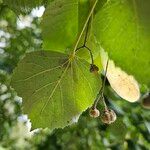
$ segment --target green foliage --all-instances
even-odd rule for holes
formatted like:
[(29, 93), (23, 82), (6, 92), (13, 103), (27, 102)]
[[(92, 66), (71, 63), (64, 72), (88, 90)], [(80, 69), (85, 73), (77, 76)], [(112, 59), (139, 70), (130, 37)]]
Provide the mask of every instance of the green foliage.
[(68, 0), (70, 1), (62, 0), (57, 0), (55, 1), (54, 1), (47, 7), (45, 12), (43, 16), (42, 27), (42, 35), (44, 40), (43, 43), (43, 49), (48, 50), (52, 50), (56, 51), (65, 52), (67, 51), (67, 48), (71, 47), (74, 42), (75, 42), (78, 31), (78, 1), (76, 0)]
[[(112, 102), (111, 107), (117, 112), (118, 118), (117, 122), (111, 125), (106, 125), (102, 124), (99, 118), (98, 119), (94, 119), (88, 116), (88, 111), (85, 112), (81, 115), (77, 124), (67, 127), (63, 129), (57, 129), (47, 136), (46, 140), (41, 143), (37, 144), (38, 145), (38, 149), (46, 149), (55, 150), (59, 149), (76, 150), (81, 150), (85, 149), (94, 150), (104, 149), (104, 150), (108, 148), (112, 150), (121, 149), (136, 149), (134, 150), (143, 149), (148, 149), (149, 147), (148, 141), (150, 140), (149, 138), (149, 134), (148, 129), (144, 124), (143, 119), (148, 121), (149, 111), (143, 110), (142, 110), (140, 105), (138, 104), (131, 104), (125, 101), (123, 102), (119, 99), (115, 99), (115, 101), (110, 101)], [(116, 107), (117, 109), (114, 108)], [(142, 115), (142, 120), (141, 118)]]
[[(55, 0), (48, 5), (43, 16), (42, 22), (41, 23), (42, 33), (43, 43), (42, 48), (45, 50), (57, 51), (67, 53), (71, 53), (77, 40), (77, 38), (81, 32), (82, 29), (85, 24), (88, 15), (90, 11), (94, 1), (84, 0), (85, 1), (81, 0), (80, 1), (76, 0), (68, 0), (70, 1), (62, 0)], [(86, 44), (91, 50), (93, 54), (94, 59), (95, 58), (99, 57), (99, 46), (96, 42), (96, 40), (93, 34), (93, 29), (92, 25), (94, 14), (90, 21), (89, 26), (87, 38), (87, 44)], [(87, 49), (83, 48), (77, 53), (78, 56), (83, 58), (87, 61), (91, 63), (91, 61)], [(85, 30), (80, 40), (78, 47), (82, 46), (84, 42), (85, 34)], [(98, 2), (97, 10), (101, 8), (102, 7), (105, 0)], [(100, 61), (96, 63), (100, 66)], [(99, 11), (94, 11), (97, 12)]]
[(79, 58), (72, 58), (73, 60), (68, 59), (68, 56), (64, 54), (56, 52), (42, 51), (28, 53), (26, 57), (19, 63), (17, 67), (14, 71), (12, 78), (12, 84), (11, 82), (12, 87), (16, 90), (19, 96), (23, 97), (24, 101), (24, 109), (27, 114), (29, 114), (31, 120), (34, 128), (37, 127), (48, 127), (51, 129), (59, 127), (63, 127), (71, 122), (72, 118), (78, 115), (88, 107), (91, 106), (100, 86), (100, 81), (98, 76), (89, 72), (89, 64), (83, 60)]
[(7, 141), (8, 143), (10, 142), (6, 140), (8, 139), (10, 135), (11, 127), (15, 125), (17, 120), (17, 117), (21, 114), (21, 110), (20, 108), (21, 106), (18, 100), (20, 100), (19, 99), (14, 91), (14, 90), (11, 89), (9, 85), (10, 76), (4, 71), (0, 70), (0, 141)]
[(38, 6), (42, 6), (40, 5), (44, 4), (44, 0), (31, 0), (33, 1), (29, 0), (4, 0), (4, 4), (5, 4), (14, 11), (18, 14), (21, 13), (27, 13), (31, 11), (33, 7), (34, 8)]
[[(77, 58), (74, 54), (69, 56), (57, 53), (47, 52), (42, 52), (38, 53), (29, 53), (27, 57), (20, 63), (15, 72), (12, 78), (12, 87), (16, 90), (18, 94), (24, 98), (27, 103), (24, 103), (25, 110), (29, 115), (33, 122), (33, 127), (49, 127), (52, 129), (58, 127), (63, 127), (68, 124), (69, 124), (73, 116), (79, 115), (83, 110), (92, 105), (100, 87), (100, 82), (97, 77), (90, 73), (89, 69), (90, 65), (86, 64), (84, 61)], [(73, 38), (72, 43), (75, 43), (77, 35), (72, 27), (72, 19), (78, 21), (78, 5), (77, 1), (73, 1), (71, 0), (69, 5), (67, 1), (55, 1), (50, 4), (50, 8), (47, 8), (47, 12), (45, 14), (46, 17), (43, 22), (44, 27), (43, 34), (46, 35), (44, 39), (44, 44), (47, 40), (51, 47), (47, 47), (51, 50), (57, 49), (63, 53), (67, 46), (64, 42), (68, 44), (71, 37), (68, 37), (67, 32), (70, 36), (73, 33)], [(78, 45), (81, 39), (87, 24), (90, 18), (84, 15), (85, 21), (80, 28), (80, 22), (74, 26), (79, 30), (79, 36), (76, 43), (74, 48), (69, 51), (75, 52)], [(73, 32), (70, 34), (70, 28)], [(94, 12), (94, 8), (92, 4), (92, 8)], [(66, 27), (66, 30), (61, 26)], [(84, 12), (80, 6), (81, 11)], [(39, 120), (36, 118), (40, 116)], [(29, 109), (29, 105), (32, 107)], [(60, 41), (58, 35), (59, 33)], [(68, 38), (63, 38), (66, 36)], [(84, 89), (84, 92), (81, 90)]]
[(149, 46), (150, 42), (150, 15), (148, 15), (150, 12), (150, 1), (148, 0), (143, 1), (137, 0), (130, 1), (126, 0), (109, 0), (103, 7), (100, 11), (96, 14), (94, 22), (94, 27), (96, 38), (100, 43), (100, 46), (106, 50), (111, 58), (113, 59), (115, 63), (130, 74), (135, 76), (139, 83), (146, 84), (150, 88), (150, 66), (149, 68), (150, 60), (150, 50)]
[[(90, 88), (86, 78), (89, 80), (90, 84), (94, 87), (96, 92), (100, 81), (89, 72), (89, 65), (86, 61), (92, 62), (86, 49), (80, 49), (76, 54), (74, 60), (68, 59), (68, 54), (64, 54), (56, 52), (44, 51), (27, 53), (25, 52), (35, 51), (41, 49), (41, 38), (39, 22), (39, 18), (34, 18), (30, 15), (25, 17), (25, 18), (30, 16), (33, 20), (30, 26), (19, 29), (17, 24), (18, 19), (6, 5), (2, 4), (0, 0), (0, 34), (4, 33), (0, 39), (1, 43), (6, 43), (5, 47), (0, 47), (0, 129), (0, 149), (20, 149), (22, 150), (27, 149), (58, 150), (56, 149), (75, 150), (85, 149), (92, 150), (106, 149), (115, 150), (119, 149), (144, 150), (148, 150), (150, 146), (150, 117), (150, 110), (142, 108), (139, 102), (133, 104), (120, 99), (111, 88), (107, 82), (104, 95), (107, 99), (107, 105), (117, 113), (117, 121), (111, 125), (106, 125), (101, 122), (100, 118), (94, 119), (89, 117), (88, 110), (81, 115), (77, 123), (64, 128), (51, 131), (47, 129), (42, 129), (30, 130), (29, 121), (27, 118), (23, 121), (22, 108), (26, 110), (33, 106), (35, 107), (33, 113), (37, 112), (36, 116), (38, 122), (40, 117), (40, 109), (35, 105), (40, 102), (44, 105), (39, 99), (47, 92), (51, 95), (51, 90), (55, 85), (50, 86), (43, 91), (40, 91), (38, 98), (34, 99), (31, 96), (28, 105), (21, 105), (21, 100), (10, 86), (10, 74), (19, 61), (21, 60), (15, 70), (19, 69), (24, 71), (15, 75), (17, 78), (24, 79), (29, 75), (33, 74), (38, 71), (51, 67), (54, 65), (59, 66), (64, 62), (58, 62), (62, 57), (66, 60), (69, 60), (73, 67), (74, 72), (73, 76), (69, 76), (71, 72), (71, 67), (66, 70), (66, 73), (60, 85), (64, 84), (68, 88), (62, 88), (64, 96), (66, 110), (70, 113), (64, 117), (71, 116), (75, 109), (80, 114), (85, 106), (84, 110), (91, 105), (96, 95), (89, 92)], [(99, 34), (95, 36), (93, 31), (95, 31), (95, 21), (101, 16), (103, 21), (100, 26), (104, 26), (104, 22), (108, 26), (110, 30), (106, 29), (107, 41), (109, 44), (109, 37), (111, 32), (116, 33), (120, 28), (118, 20), (122, 20), (119, 15), (128, 16), (127, 19), (129, 19), (127, 6), (135, 1), (125, 1), (127, 0), (118, 1), (118, 7), (115, 8), (117, 2), (114, 0), (107, 1), (103, 0), (97, 3), (92, 19), (90, 19), (90, 25), (88, 33), (87, 44), (94, 56), (96, 65), (97, 63), (101, 72), (101, 64), (98, 41), (108, 52), (110, 56), (116, 60), (117, 65), (121, 66), (124, 64), (127, 68), (127, 61), (129, 69), (133, 63), (131, 59), (134, 55), (128, 50), (129, 54), (122, 62), (122, 53), (126, 52), (112, 49), (114, 54), (111, 54), (109, 50), (105, 46), (106, 42), (101, 42), (105, 36), (105, 34), (100, 32), (103, 36), (99, 37)], [(26, 104), (27, 102), (25, 97), (35, 90), (38, 84), (51, 83), (52, 80), (58, 77), (57, 74), (63, 74), (63, 73), (67, 66), (65, 64), (62, 68), (51, 71), (51, 76), (47, 73), (46, 77), (34, 77), (34, 82), (37, 81), (36, 84), (25, 80), (23, 83), (13, 84), (26, 96), (23, 96), (23, 103)], [(81, 31), (94, 0), (79, 0), (80, 4), (78, 8), (78, 26), (77, 35)], [(55, 110), (60, 113), (61, 109), (60, 96), (60, 90), (56, 88), (56, 93), (54, 94), (56, 102), (50, 100), (50, 103), (57, 104)], [(109, 15), (114, 12), (114, 6), (117, 17), (115, 18), (118, 22), (111, 20), (114, 24), (116, 23), (116, 32), (114, 32), (114, 25), (109, 26), (105, 21), (108, 21), (106, 14)], [(148, 83), (149, 79), (142, 75), (149, 71), (145, 66), (142, 67), (148, 70), (141, 69), (141, 65), (139, 68), (139, 73), (141, 70), (141, 80), (146, 81), (140, 83)], [(73, 105), (72, 79), (79, 79), (77, 83), (75, 80), (73, 85), (77, 95), (77, 101), (73, 101), (79, 105)], [(45, 113), (44, 119), (49, 116), (50, 117), (42, 122), (49, 122), (52, 116), (52, 104)], [(148, 60), (148, 56), (142, 56), (139, 59), (138, 64), (143, 65), (146, 61), (144, 57)], [(77, 36), (67, 51), (63, 51), (67, 49), (67, 47), (61, 50), (64, 52), (72, 51), (72, 47), (76, 41)], [(52, 59), (45, 59), (50, 55), (57, 55), (62, 56), (54, 60)], [(83, 45), (86, 32), (84, 32), (78, 46), (82, 46)], [(143, 6), (146, 1), (141, 1), (135, 0), (136, 4), (140, 3), (142, 7), (149, 7), (149, 5)], [(140, 16), (142, 17), (142, 26), (147, 21), (149, 26), (149, 19), (144, 19), (145, 14)], [(101, 112), (104, 110), (102, 102), (97, 107)], [(148, 32), (140, 31), (139, 36), (145, 37), (142, 33), (150, 34)], [(107, 10), (104, 14), (105, 18), (104, 20), (100, 14), (107, 8)], [(146, 46), (144, 41), (143, 46), (143, 52), (138, 51), (143, 55)], [(150, 9), (144, 9), (139, 13), (142, 14)], [(121, 6), (122, 11), (118, 13), (117, 8)], [(133, 12), (131, 10), (130, 17), (133, 21)], [(42, 55), (43, 60), (39, 58), (42, 53), (47, 55), (45, 56)], [(51, 50), (56, 51), (55, 46), (54, 49), (48, 48), (45, 50)], [(116, 41), (116, 46), (120, 45), (119, 40)], [(29, 61), (37, 64), (28, 64)], [(24, 88), (29, 92), (24, 93)], [(61, 120), (60, 114), (60, 120), (52, 120), (55, 122)], [(135, 73), (138, 69), (132, 74), (137, 77)], [(125, 2), (126, 6), (120, 4)], [(145, 94), (144, 86), (142, 92)], [(147, 31), (149, 31), (149, 27), (147, 25)], [(72, 104), (73, 109), (69, 108)], [(99, 28), (97, 28), (97, 33), (99, 32)], [(84, 91), (86, 91), (86, 95), (84, 96)], [(123, 40), (124, 36), (119, 39)], [(34, 105), (29, 105), (30, 102)], [(32, 120), (32, 116), (29, 116)], [(47, 29), (49, 32), (50, 28)], [(133, 27), (131, 28), (135, 31)], [(10, 36), (8, 37), (8, 32)], [(123, 44), (121, 50), (124, 46)], [(33, 127), (35, 126), (33, 122)]]
[[(3, 44), (7, 44), (6, 45), (3, 49), (4, 53), (0, 53), (0, 68), (8, 72), (12, 72), (12, 71), (16, 66), (19, 60), (24, 56), (25, 52), (28, 52), (33, 51), (40, 48), (41, 42), (41, 30), (38, 29), (39, 25), (39, 19), (37, 18), (33, 18), (30, 16), (20, 16), (20, 18), (17, 18), (15, 14), (6, 7), (5, 8), (2, 4), (0, 7), (1, 8), (0, 19), (0, 27), (2, 30), (2, 35), (0, 36), (0, 40)], [(33, 20), (31, 23), (30, 27), (20, 28), (19, 28), (17, 23), (18, 21), (22, 22), (26, 20), (27, 19)]]

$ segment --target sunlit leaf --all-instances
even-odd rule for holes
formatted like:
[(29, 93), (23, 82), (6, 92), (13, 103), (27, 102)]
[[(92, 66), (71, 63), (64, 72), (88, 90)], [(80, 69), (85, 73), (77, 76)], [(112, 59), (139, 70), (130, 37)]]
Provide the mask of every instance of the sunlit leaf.
[[(49, 50), (62, 52), (66, 53), (70, 53), (70, 51), (74, 46), (81, 31), (86, 21), (90, 11), (93, 5), (94, 1), (84, 0), (55, 0), (47, 7), (45, 13), (44, 12), (42, 23), (41, 22), (42, 27), (43, 47), (44, 50)], [(95, 58), (99, 52), (99, 47), (97, 47), (97, 44), (94, 36), (92, 32), (93, 27), (92, 26), (92, 22), (93, 18), (96, 14), (94, 12), (90, 20), (90, 24), (88, 27), (88, 32), (87, 45), (91, 50)], [(81, 49), (77, 54), (81, 57), (89, 60), (89, 55), (87, 49)], [(101, 8), (104, 3), (105, 0), (103, 0), (97, 3), (96, 12)], [(84, 42), (85, 35), (86, 29), (83, 34), (80, 41), (78, 47), (82, 46)]]
[(96, 15), (94, 21), (95, 36), (103, 48), (107, 51), (109, 55), (114, 61), (117, 66), (119, 66), (129, 74), (134, 75), (135, 79), (141, 84), (145, 84), (150, 87), (150, 66), (149, 68), (150, 62), (150, 7), (150, 1), (148, 0), (140, 1), (142, 0), (109, 0), (103, 7)]
[(19, 63), (17, 68), (14, 71), (11, 84), (13, 88), (17, 91), (18, 95), (23, 98), (23, 102), (24, 112), (28, 114), (30, 118), (34, 128), (37, 127), (48, 127), (51, 129), (59, 127), (63, 127), (66, 125), (71, 123), (74, 118), (87, 108), (91, 106), (101, 85), (101, 83), (98, 76), (94, 74), (89, 72), (89, 64), (85, 61), (81, 59), (76, 57), (71, 59), (67, 55), (60, 53), (56, 52), (44, 51), (40, 51), (36, 52), (28, 53), (26, 57)]
[(70, 46), (74, 43), (77, 37), (78, 29), (78, 0), (55, 0), (47, 7), (43, 16), (42, 27), (43, 46), (43, 49), (47, 50), (51, 50), (63, 52), (66, 52)]

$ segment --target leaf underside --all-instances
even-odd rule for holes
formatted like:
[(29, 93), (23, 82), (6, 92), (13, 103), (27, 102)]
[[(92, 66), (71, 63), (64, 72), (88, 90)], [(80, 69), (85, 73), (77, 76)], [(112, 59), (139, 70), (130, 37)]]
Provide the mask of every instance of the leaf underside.
[(40, 127), (48, 127), (52, 129), (65, 126), (71, 123), (73, 118), (81, 113), (86, 109), (93, 104), (94, 99), (100, 87), (101, 83), (98, 75), (93, 74), (89, 72), (89, 64), (85, 61), (77, 57), (70, 62), (67, 55), (58, 52), (42, 51), (38, 51), (36, 52), (28, 53), (24, 59), (20, 61), (17, 67), (14, 71), (12, 78), (11, 85), (23, 99), (24, 112), (28, 114), (32, 122), (33, 128)]

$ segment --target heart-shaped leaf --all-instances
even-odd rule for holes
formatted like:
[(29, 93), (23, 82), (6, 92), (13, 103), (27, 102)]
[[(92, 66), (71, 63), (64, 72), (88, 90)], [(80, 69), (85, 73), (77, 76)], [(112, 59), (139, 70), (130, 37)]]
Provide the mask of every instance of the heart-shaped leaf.
[(38, 51), (36, 52), (28, 53), (24, 59), (20, 61), (12, 76), (11, 86), (17, 91), (18, 95), (23, 98), (24, 110), (29, 116), (32, 122), (34, 128), (37, 127), (48, 127), (51, 129), (59, 127), (63, 127), (71, 122), (72, 119), (93, 104), (94, 100), (99, 89), (101, 85), (100, 81), (99, 76), (89, 72), (89, 64), (85, 61), (81, 59), (76, 56), (73, 58), (69, 57), (66, 55), (58, 52), (42, 51)]

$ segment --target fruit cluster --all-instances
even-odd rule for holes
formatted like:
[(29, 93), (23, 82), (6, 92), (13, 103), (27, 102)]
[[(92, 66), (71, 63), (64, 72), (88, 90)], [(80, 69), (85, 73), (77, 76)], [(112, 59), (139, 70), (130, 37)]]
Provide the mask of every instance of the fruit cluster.
[(96, 108), (91, 108), (89, 112), (89, 115), (94, 118), (96, 118), (100, 116), (102, 122), (106, 124), (110, 124), (116, 121), (117, 117), (115, 112), (111, 109), (105, 108), (102, 112), (101, 114), (100, 111)]

